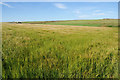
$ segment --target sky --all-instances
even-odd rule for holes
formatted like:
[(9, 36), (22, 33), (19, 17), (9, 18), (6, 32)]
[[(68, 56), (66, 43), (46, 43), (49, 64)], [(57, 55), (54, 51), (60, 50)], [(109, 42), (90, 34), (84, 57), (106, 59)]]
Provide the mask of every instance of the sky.
[(2, 0), (2, 2), (119, 2), (119, 0)]
[(21, 21), (44, 21), (61, 20), (73, 20), (90, 19), (95, 19), (112, 18), (117, 19), (118, 17), (118, 3), (116, 2), (1, 2), (0, 5), (2, 5), (2, 21), (4, 22)]

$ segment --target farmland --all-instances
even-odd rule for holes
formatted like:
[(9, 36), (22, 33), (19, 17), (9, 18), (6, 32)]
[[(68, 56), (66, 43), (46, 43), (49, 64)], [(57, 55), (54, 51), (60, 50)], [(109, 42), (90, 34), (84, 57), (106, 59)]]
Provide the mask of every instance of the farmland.
[(73, 20), (59, 21), (35, 21), (23, 22), (25, 23), (38, 24), (44, 24), (57, 25), (66, 25), (79, 26), (91, 26), (104, 27), (117, 27), (118, 25), (118, 20), (116, 19), (100, 19), (98, 20)]
[(70, 21), (42, 23), (38, 22), (24, 22), (23, 24), (3, 23), (2, 30), (2, 49), (3, 53), (2, 66), (2, 77), (5, 78), (117, 78), (118, 76), (118, 33), (117, 20), (110, 20), (104, 21), (102, 22), (98, 20), (96, 21), (91, 20), (91, 21), (84, 22), (86, 21)]

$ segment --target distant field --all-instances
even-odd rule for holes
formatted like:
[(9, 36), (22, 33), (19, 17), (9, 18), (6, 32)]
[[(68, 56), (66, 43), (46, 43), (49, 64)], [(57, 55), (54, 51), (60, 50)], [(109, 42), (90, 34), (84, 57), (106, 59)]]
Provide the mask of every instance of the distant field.
[(104, 27), (114, 27), (118, 26), (118, 20), (116, 19), (107, 19), (109, 20), (105, 19), (107, 20), (102, 19), (100, 20), (78, 20), (64, 21), (43, 21), (29, 22), (23, 22), (25, 23), (38, 24), (44, 24), (57, 25), (67, 25), (80, 26), (91, 26)]
[[(118, 76), (118, 28), (116, 27), (91, 27), (94, 26), (111, 26), (117, 26), (117, 24), (116, 20), (106, 21), (93, 20), (89, 21), (73, 21), (57, 22), (45, 23), (50, 25), (39, 24), (35, 24), (37, 22), (29, 22), (34, 24), (19, 24), (3, 23), (2, 37), (2, 52), (3, 50), (2, 74), (3, 78), (117, 78)], [(76, 26), (69, 26), (71, 25), (78, 25)], [(88, 27), (84, 25), (92, 26)], [(79, 26), (79, 25), (83, 25), (84, 26)]]

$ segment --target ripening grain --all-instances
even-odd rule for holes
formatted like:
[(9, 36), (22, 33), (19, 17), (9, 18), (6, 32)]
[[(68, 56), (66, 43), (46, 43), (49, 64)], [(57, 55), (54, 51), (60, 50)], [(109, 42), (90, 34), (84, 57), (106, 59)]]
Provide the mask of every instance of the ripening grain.
[(2, 41), (3, 60), (2, 74), (3, 78), (9, 78), (7, 77), (14, 78), (44, 78), (42, 77), (49, 78), (117, 78), (118, 76), (118, 64), (117, 60), (118, 46), (118, 28), (116, 27), (88, 27), (84, 26), (54, 25), (30, 24), (17, 24), (3, 23), (2, 37), (3, 37)]

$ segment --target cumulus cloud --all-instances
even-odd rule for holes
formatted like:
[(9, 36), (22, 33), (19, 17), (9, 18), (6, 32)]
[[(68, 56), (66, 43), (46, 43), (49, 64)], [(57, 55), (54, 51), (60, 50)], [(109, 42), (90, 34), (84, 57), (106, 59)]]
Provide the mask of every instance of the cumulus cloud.
[(67, 8), (64, 4), (58, 3), (53, 4), (58, 8), (63, 9), (67, 9)]
[(10, 8), (14, 8), (13, 7), (5, 3), (1, 2), (0, 3), (1, 4)]

